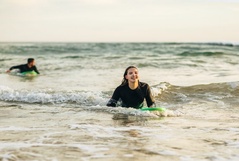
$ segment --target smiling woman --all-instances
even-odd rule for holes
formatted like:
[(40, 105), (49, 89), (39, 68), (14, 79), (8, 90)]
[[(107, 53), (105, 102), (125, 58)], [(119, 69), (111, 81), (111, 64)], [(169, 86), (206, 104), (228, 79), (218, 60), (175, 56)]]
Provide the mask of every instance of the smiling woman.
[(117, 103), (120, 99), (122, 101), (120, 105), (120, 106), (125, 107), (142, 108), (144, 105), (144, 99), (146, 99), (147, 105), (149, 107), (150, 107), (154, 104), (154, 100), (152, 95), (150, 89), (149, 85), (145, 83), (139, 81), (138, 69), (134, 66), (129, 66), (125, 71), (123, 77), (122, 84), (116, 88), (116, 89), (114, 92), (112, 97), (107, 104), (107, 106), (117, 107)]

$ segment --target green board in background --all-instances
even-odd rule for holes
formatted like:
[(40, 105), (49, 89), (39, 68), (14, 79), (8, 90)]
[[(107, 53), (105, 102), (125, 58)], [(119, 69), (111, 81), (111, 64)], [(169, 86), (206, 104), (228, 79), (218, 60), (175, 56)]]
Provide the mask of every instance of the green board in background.
[(24, 76), (34, 76), (39, 75), (34, 71), (28, 71), (26, 72), (22, 72), (21, 75)]

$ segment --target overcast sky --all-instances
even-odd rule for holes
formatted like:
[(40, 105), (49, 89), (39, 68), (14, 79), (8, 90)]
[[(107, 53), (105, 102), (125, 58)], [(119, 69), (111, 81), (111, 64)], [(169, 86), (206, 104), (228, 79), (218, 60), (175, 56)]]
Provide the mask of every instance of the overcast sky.
[(0, 0), (0, 41), (32, 41), (81, 42), (239, 42), (239, 0)]

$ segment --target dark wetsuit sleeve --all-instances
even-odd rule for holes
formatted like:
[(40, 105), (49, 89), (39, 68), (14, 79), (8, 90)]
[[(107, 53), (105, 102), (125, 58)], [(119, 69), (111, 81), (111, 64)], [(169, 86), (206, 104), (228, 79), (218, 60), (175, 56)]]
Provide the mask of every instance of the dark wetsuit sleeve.
[(8, 70), (18, 69), (22, 68), (23, 65), (19, 65), (15, 66), (13, 66)]
[(14, 66), (9, 69), (9, 70), (18, 69), (19, 69), (21, 73), (23, 72), (34, 71), (38, 74), (39, 74), (41, 73), (37, 70), (36, 66), (34, 66), (30, 68), (29, 68), (27, 64), (23, 64), (23, 65)]
[(40, 72), (38, 71), (36, 66), (33, 66), (33, 70), (38, 74), (40, 74)]
[(116, 107), (117, 103), (118, 99), (119, 101), (120, 96), (120, 92), (119, 89), (120, 91), (119, 87), (117, 87), (114, 92), (110, 100), (108, 101), (107, 106)]
[(147, 85), (146, 95), (145, 99), (146, 97), (147, 106), (150, 107), (155, 103), (154, 99), (149, 86)]

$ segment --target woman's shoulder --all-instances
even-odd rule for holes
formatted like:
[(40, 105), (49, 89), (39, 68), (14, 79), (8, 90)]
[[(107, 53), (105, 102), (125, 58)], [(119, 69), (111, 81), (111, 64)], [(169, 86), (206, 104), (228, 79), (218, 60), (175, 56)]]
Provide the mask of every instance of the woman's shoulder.
[(124, 86), (126, 85), (120, 85), (116, 87), (115, 90), (120, 90), (126, 87)]
[(149, 87), (149, 85), (147, 83), (143, 82), (139, 82), (139, 86), (142, 87)]
[(123, 89), (128, 87), (128, 85), (127, 84), (121, 85), (123, 84), (119, 85), (116, 89)]
[(120, 86), (116, 87), (115, 91), (116, 93), (120, 93), (126, 91), (127, 91), (127, 86), (125, 85), (118, 85)]

